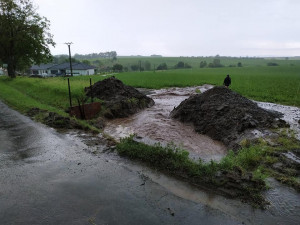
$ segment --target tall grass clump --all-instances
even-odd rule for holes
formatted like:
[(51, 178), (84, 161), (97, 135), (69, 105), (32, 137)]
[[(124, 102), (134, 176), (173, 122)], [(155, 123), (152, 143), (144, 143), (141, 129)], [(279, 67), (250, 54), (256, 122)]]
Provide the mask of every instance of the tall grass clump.
[(263, 147), (262, 147), (258, 145), (254, 145), (247, 148), (243, 148), (236, 153), (234, 153), (231, 149), (229, 152), (221, 161), (220, 164), (220, 168), (228, 170), (232, 169), (233, 167), (237, 167), (242, 168), (247, 171), (252, 171), (258, 166), (259, 166), (263, 159), (266, 154), (266, 152)]
[(237, 167), (238, 167), (245, 171), (254, 171), (259, 165), (265, 155), (265, 151), (258, 146), (253, 146), (249, 148), (245, 148), (236, 153), (229, 151), (228, 155), (219, 162), (211, 161), (207, 163), (200, 160), (199, 161), (195, 161), (189, 158), (189, 153), (186, 151), (178, 148), (173, 145), (169, 145), (164, 147), (158, 144), (152, 146), (137, 142), (133, 140), (133, 137), (129, 137), (121, 140), (121, 141), (117, 146), (118, 154), (147, 163), (152, 167), (167, 171), (167, 172), (179, 174), (183, 174), (190, 177), (197, 177), (204, 180), (208, 180), (213, 183), (214, 181), (214, 177), (218, 171), (230, 171)]
[(132, 136), (122, 139), (121, 142), (117, 145), (117, 149), (119, 154), (139, 161), (144, 162), (152, 167), (160, 169), (172, 174), (180, 174), (186, 176), (203, 178), (207, 179), (208, 177), (212, 178), (215, 173), (218, 169), (218, 165), (212, 161), (210, 163), (206, 164), (201, 161), (196, 162), (191, 160), (188, 152), (177, 147), (171, 144), (164, 147), (159, 144), (152, 146), (142, 143), (134, 141)]

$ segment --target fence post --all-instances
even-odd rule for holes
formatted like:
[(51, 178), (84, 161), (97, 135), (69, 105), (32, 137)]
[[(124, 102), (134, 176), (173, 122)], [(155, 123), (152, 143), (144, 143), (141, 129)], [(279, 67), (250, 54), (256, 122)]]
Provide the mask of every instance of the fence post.
[(90, 77), (90, 84), (91, 98), (91, 102), (93, 102), (93, 94), (92, 85), (92, 81)]
[(72, 107), (71, 93), (70, 86), (70, 82), (68, 77), (68, 85), (69, 97), (70, 107)]

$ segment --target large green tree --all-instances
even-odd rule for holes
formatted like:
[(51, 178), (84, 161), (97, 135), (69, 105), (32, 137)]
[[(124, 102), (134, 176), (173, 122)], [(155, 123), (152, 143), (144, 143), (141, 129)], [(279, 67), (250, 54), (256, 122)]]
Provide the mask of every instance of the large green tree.
[(49, 48), (50, 45), (55, 46), (53, 39), (53, 37), (49, 31), (50, 29), (50, 22), (46, 18), (39, 15), (31, 0), (0, 0), (0, 61), (8, 65), (7, 69), (8, 71), (8, 75), (12, 78), (16, 76), (16, 70), (21, 70), (35, 63), (38, 64), (49, 61), (52, 57)]

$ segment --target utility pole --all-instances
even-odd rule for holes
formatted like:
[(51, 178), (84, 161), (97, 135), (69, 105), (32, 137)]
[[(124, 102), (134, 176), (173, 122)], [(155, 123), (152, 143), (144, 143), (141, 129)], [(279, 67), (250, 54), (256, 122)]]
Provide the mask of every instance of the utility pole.
[(69, 55), (69, 59), (71, 74), (71, 76), (73, 76), (72, 65), (71, 56), (71, 52), (70, 48), (71, 44), (74, 44), (71, 42), (67, 42), (64, 44), (68, 45)]

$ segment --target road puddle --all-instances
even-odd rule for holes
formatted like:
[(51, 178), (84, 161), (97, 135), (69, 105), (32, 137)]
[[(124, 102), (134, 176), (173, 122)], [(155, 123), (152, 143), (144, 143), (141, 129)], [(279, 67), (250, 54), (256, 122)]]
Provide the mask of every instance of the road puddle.
[(219, 160), (226, 155), (227, 149), (222, 143), (211, 139), (210, 137), (196, 133), (192, 125), (184, 124), (169, 117), (170, 112), (183, 101), (192, 95), (200, 91), (203, 92), (213, 87), (212, 85), (203, 85), (203, 86), (183, 88), (174, 88), (154, 90), (147, 94), (155, 101), (155, 105), (127, 118), (120, 118), (109, 121), (104, 131), (104, 132), (117, 139), (123, 138), (133, 134), (139, 135), (139, 140), (148, 143), (150, 141), (165, 144), (172, 143), (189, 151), (192, 158), (196, 159), (201, 158), (205, 161), (214, 160)]

